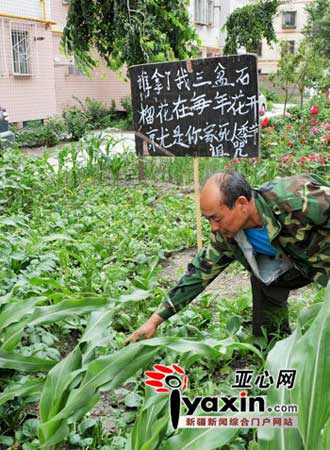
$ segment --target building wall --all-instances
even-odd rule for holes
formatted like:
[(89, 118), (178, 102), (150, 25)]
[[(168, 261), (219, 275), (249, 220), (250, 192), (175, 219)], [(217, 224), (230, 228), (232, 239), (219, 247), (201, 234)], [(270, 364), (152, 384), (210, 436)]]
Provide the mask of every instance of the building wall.
[[(65, 23), (68, 7), (62, 0), (46, 0), (45, 11), (41, 0), (0, 0), (0, 105), (8, 110), (10, 122), (20, 122), (39, 119), (46, 119), (57, 114), (61, 114), (66, 106), (77, 105), (74, 96), (82, 100), (89, 96), (111, 105), (113, 99), (118, 109), (123, 109), (120, 102), (123, 97), (130, 95), (130, 85), (102, 65), (92, 75), (92, 79), (80, 74), (73, 65), (73, 60), (64, 56), (60, 49), (60, 41)], [(32, 73), (24, 76), (15, 74), (13, 70), (13, 56), (11, 30), (12, 26), (24, 30), (28, 30), (31, 35), (31, 59)], [(18, 15), (21, 19), (13, 18)], [(22, 20), (28, 18), (32, 20)]]
[[(274, 27), (278, 40), (286, 40), (295, 42), (295, 49), (299, 48), (299, 43), (304, 37), (303, 30), (307, 20), (307, 14), (304, 7), (312, 0), (291, 0), (291, 1), (280, 6), (279, 11), (274, 20)], [(279, 43), (272, 46), (267, 45), (266, 41), (262, 41), (262, 54), (259, 60), (259, 67), (262, 73), (268, 73), (276, 71), (277, 67), (277, 63), (280, 57), (280, 47)], [(288, 11), (296, 11), (296, 28), (283, 28), (283, 13)]]
[[(193, 24), (202, 42), (201, 55), (204, 57), (211, 56), (214, 54), (219, 54), (220, 48), (220, 35), (221, 37), (220, 28), (222, 15), (222, 11), (221, 6), (222, 0), (214, 0), (212, 10), (212, 21), (208, 25), (204, 24), (200, 24), (197, 19), (197, 15), (196, 8), (197, 2), (194, 0), (190, 0), (190, 3), (188, 9), (192, 24)], [(207, 5), (209, 2), (209, 0), (200, 0), (199, 4)]]
[[(37, 18), (42, 19), (44, 18), (43, 11), (42, 0), (17, 0), (19, 1), (11, 0), (1, 0), (0, 5), (0, 12), (13, 15), (23, 16), (31, 18)], [(46, 15), (49, 19), (50, 15), (50, 0), (45, 0)]]
[[(28, 120), (43, 119), (56, 114), (55, 84), (52, 55), (53, 51), (52, 33), (46, 30), (44, 24), (17, 20), (12, 20), (0, 18), (0, 25), (2, 40), (2, 51), (0, 55), (1, 60), (0, 97), (1, 106), (7, 109), (10, 122), (20, 122)], [(11, 29), (28, 30), (31, 35), (31, 61), (32, 75), (14, 75), (13, 64), (11, 33)]]
[[(274, 27), (278, 40), (284, 40), (295, 41), (295, 48), (298, 48), (300, 42), (303, 38), (303, 29), (306, 23), (307, 15), (305, 11), (305, 6), (313, 0), (291, 0), (279, 6), (279, 12), (274, 19)], [(273, 44), (272, 46), (268, 46), (266, 40), (262, 40), (262, 54), (258, 59), (258, 65), (261, 73), (265, 74), (276, 71), (278, 61), (280, 57), (280, 48), (279, 44)], [(221, 28), (223, 27), (228, 17), (236, 8), (255, 3), (255, 0), (221, 0)], [(282, 23), (283, 11), (296, 11), (296, 28), (283, 28)], [(225, 32), (221, 32), (220, 37), (220, 41), (221, 52), (223, 52), (226, 34)], [(239, 51), (245, 52), (244, 48)]]
[(130, 87), (129, 83), (119, 79), (118, 75), (108, 70), (105, 66), (101, 64), (96, 71), (92, 73), (92, 78), (88, 78), (86, 75), (80, 74), (78, 70), (72, 71), (72, 65), (68, 64), (68, 59), (64, 57), (60, 49), (61, 34), (57, 33), (53, 33), (54, 68), (55, 76), (56, 106), (57, 114), (61, 114), (66, 107), (75, 105), (78, 106), (78, 102), (74, 97), (78, 98), (82, 101), (89, 97), (99, 100), (110, 106), (113, 100), (114, 100), (118, 110), (122, 110), (121, 99), (130, 95)]
[(118, 110), (122, 110), (121, 99), (130, 95), (130, 83), (124, 80), (124, 72), (118, 75), (106, 68), (104, 64), (100, 63), (98, 69), (92, 73), (90, 78), (82, 74), (75, 67), (72, 71), (72, 65), (73, 59), (69, 59), (65, 57), (60, 47), (60, 43), (63, 29), (65, 25), (68, 8), (61, 0), (51, 0), (51, 7), (52, 19), (57, 23), (52, 28), (53, 48), (56, 96), (56, 106), (57, 114), (61, 114), (66, 106), (78, 105), (74, 97), (78, 98), (82, 101), (89, 97), (99, 100), (110, 106), (113, 100), (114, 100)]

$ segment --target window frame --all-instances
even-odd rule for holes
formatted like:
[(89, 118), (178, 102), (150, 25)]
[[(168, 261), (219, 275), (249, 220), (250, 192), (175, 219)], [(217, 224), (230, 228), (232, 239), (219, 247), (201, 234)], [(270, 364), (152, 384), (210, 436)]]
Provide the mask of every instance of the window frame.
[(214, 26), (214, 0), (195, 0), (194, 3), (194, 22), (199, 25), (206, 26)]
[[(297, 25), (297, 11), (282, 11), (282, 28), (285, 29), (296, 29)], [(288, 14), (293, 15), (294, 21), (294, 23), (293, 24), (285, 22), (285, 15)]]

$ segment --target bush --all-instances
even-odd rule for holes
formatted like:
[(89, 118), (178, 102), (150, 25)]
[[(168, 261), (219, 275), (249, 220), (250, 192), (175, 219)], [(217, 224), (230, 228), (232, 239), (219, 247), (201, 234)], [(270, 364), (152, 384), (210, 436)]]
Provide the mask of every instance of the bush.
[(86, 116), (88, 122), (93, 129), (98, 128), (104, 128), (111, 125), (111, 121), (113, 117), (114, 113), (112, 108), (110, 109), (103, 103), (95, 99), (90, 98), (86, 98), (85, 102), (84, 109)]
[(78, 107), (70, 107), (65, 109), (63, 113), (63, 117), (67, 128), (70, 135), (71, 135), (72, 139), (77, 140), (81, 138), (90, 128), (88, 124), (88, 120), (85, 112), (81, 111)]
[(129, 129), (133, 129), (133, 110), (131, 98), (128, 96), (121, 100), (121, 104), (122, 106), (125, 110), (127, 115), (126, 120), (127, 128)]
[(52, 118), (47, 121), (45, 125), (39, 125), (33, 124), (33, 126), (30, 126), (21, 130), (15, 130), (16, 142), (21, 146), (33, 147), (44, 146), (52, 146), (56, 145), (66, 137), (67, 131), (64, 121), (60, 118)]

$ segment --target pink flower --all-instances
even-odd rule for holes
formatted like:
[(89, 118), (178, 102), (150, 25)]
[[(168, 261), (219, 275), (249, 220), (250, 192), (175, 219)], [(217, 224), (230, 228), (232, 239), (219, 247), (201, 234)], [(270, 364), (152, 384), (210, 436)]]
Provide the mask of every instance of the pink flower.
[(324, 141), (328, 141), (326, 142), (330, 141), (330, 135), (328, 134), (326, 135), (325, 135), (322, 137), (326, 140)]
[(311, 130), (314, 135), (317, 135), (318, 133), (318, 128), (316, 127), (312, 127), (312, 130)]
[(330, 124), (328, 121), (325, 125), (325, 130), (329, 131), (330, 129)]
[(287, 144), (288, 146), (288, 147), (292, 148), (293, 147), (293, 143), (290, 141), (289, 140)]
[(318, 113), (318, 109), (317, 105), (312, 105), (311, 110), (310, 108), (310, 113), (314, 115), (317, 115)]
[(289, 156), (288, 155), (284, 155), (282, 158), (282, 162), (285, 163), (287, 163), (289, 160)]
[(303, 155), (300, 159), (300, 162), (304, 164), (306, 162), (307, 158), (304, 156)]
[(316, 118), (312, 118), (311, 121), (311, 122), (313, 126), (317, 125), (318, 122)]
[(269, 125), (269, 121), (266, 116), (261, 122), (261, 127), (264, 128), (268, 126)]
[(263, 116), (265, 114), (265, 110), (264, 109), (260, 109), (259, 114), (261, 116)]

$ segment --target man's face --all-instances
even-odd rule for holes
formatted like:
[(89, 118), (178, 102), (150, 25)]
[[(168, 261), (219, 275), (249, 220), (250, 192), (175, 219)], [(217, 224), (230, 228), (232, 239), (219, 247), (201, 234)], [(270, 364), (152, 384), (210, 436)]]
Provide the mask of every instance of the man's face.
[(227, 238), (231, 238), (244, 227), (247, 221), (249, 212), (249, 202), (243, 195), (236, 200), (234, 207), (230, 209), (229, 207), (224, 204), (222, 196), (217, 185), (205, 185), (201, 193), (201, 208), (203, 216), (209, 220), (212, 233), (219, 232)]

